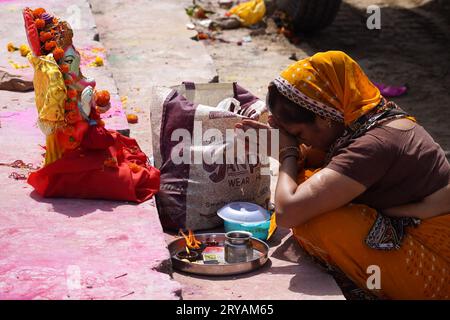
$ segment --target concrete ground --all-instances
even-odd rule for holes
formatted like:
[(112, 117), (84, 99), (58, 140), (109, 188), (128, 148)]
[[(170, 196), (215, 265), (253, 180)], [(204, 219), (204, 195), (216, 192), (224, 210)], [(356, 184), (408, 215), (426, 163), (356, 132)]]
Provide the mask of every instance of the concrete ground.
[[(147, 1), (139, 0), (132, 3), (110, 0), (91, 0), (92, 7), (101, 41), (108, 50), (108, 60), (119, 90), (119, 95), (128, 97), (128, 111), (138, 108), (141, 121), (138, 125), (133, 125), (130, 130), (145, 150), (150, 150), (150, 128), (148, 116), (151, 91), (154, 85), (170, 86), (179, 84), (183, 81), (209, 82), (218, 74), (215, 56), (210, 54), (203, 44), (189, 39), (197, 33), (186, 28), (189, 18), (183, 10), (193, 2), (186, 0)], [(332, 278), (310, 262), (301, 252), (287, 230), (280, 230), (270, 242), (270, 261), (262, 270), (241, 276), (216, 278), (206, 277), (194, 277), (174, 271), (173, 278), (182, 285), (182, 299), (343, 299), (342, 293)], [(285, 56), (274, 52), (257, 61), (260, 66), (253, 65), (254, 59), (249, 59), (240, 64), (242, 69), (230, 69), (229, 77), (220, 75), (220, 81), (230, 81), (232, 77), (252, 90), (265, 79), (270, 79), (271, 75), (290, 62)], [(230, 55), (239, 54), (230, 47), (223, 47), (223, 56)], [(174, 235), (168, 232), (165, 237), (168, 242), (174, 239)], [(260, 96), (266, 94), (260, 91), (254, 93)], [(133, 15), (133, 20), (124, 18)], [(269, 64), (272, 68), (262, 67)]]
[[(130, 125), (131, 134), (147, 154), (152, 154), (149, 118), (149, 104), (154, 85), (175, 85), (183, 81), (208, 82), (217, 76), (221, 82), (236, 81), (263, 99), (267, 83), (292, 61), (288, 58), (294, 53), (300, 59), (321, 50), (340, 49), (355, 57), (374, 81), (396, 85), (408, 83), (409, 94), (394, 100), (414, 115), (446, 150), (450, 150), (450, 133), (447, 125), (449, 96), (448, 21), (432, 0), (405, 0), (375, 1), (383, 7), (383, 30), (370, 32), (363, 27), (364, 8), (373, 1), (345, 0), (334, 24), (314, 37), (304, 35), (299, 45), (293, 45), (277, 33), (270, 21), (265, 31), (239, 46), (235, 43), (251, 33), (251, 29), (226, 30), (221, 36), (232, 43), (191, 41), (196, 32), (185, 28), (189, 20), (183, 9), (192, 2), (188, 0), (137, 0), (132, 2), (116, 0), (74, 0), (70, 8), (61, 1), (3, 0), (0, 5), (3, 14), (0, 23), (0, 48), (6, 48), (6, 43), (11, 41), (18, 45), (26, 43), (20, 12), (22, 6), (43, 6), (65, 18), (80, 17), (81, 24), (75, 28), (75, 44), (84, 54), (84, 60), (92, 59), (91, 54), (105, 55), (105, 66), (101, 68), (83, 67), (83, 72), (97, 80), (97, 88), (109, 89), (121, 110), (120, 97), (125, 111), (139, 115), (139, 124)], [(260, 270), (239, 276), (218, 278), (193, 276), (172, 270), (166, 244), (175, 237), (170, 233), (163, 233), (153, 201), (138, 206), (119, 202), (52, 199), (43, 199), (36, 195), (26, 183), (7, 178), (12, 171), (27, 172), (0, 165), (0, 298), (45, 299), (180, 299), (343, 299), (342, 293), (332, 278), (305, 257), (288, 230), (279, 229), (270, 242), (270, 262)], [(18, 159), (38, 165), (41, 159), (43, 136), (35, 126), (34, 93), (15, 93), (0, 91), (0, 162), (8, 163)], [(25, 65), (27, 61), (16, 53), (10, 54), (0, 49), (0, 67), (11, 68), (8, 59)], [(109, 120), (108, 126), (117, 128), (124, 126), (123, 115)], [(30, 68), (12, 71), (31, 77)], [(94, 41), (97, 33), (101, 42)]]
[[(446, 57), (449, 47), (448, 12), (437, 6), (443, 1), (423, 0), (379, 0), (374, 3), (382, 6), (382, 30), (370, 31), (365, 26), (365, 8), (374, 2), (370, 0), (344, 0), (334, 24), (320, 33), (313, 36), (302, 35), (299, 44), (294, 45), (277, 32), (272, 21), (268, 20), (268, 28), (262, 33), (257, 30), (241, 29), (224, 31), (217, 36), (227, 41), (201, 41), (212, 60), (206, 58), (198, 43), (188, 39), (196, 33), (183, 27), (188, 21), (181, 7), (190, 5), (192, 1), (165, 1), (163, 6), (155, 1), (137, 2), (142, 19), (127, 20), (117, 19), (134, 10), (133, 6), (117, 1), (92, 1), (92, 5), (102, 40), (110, 51), (112, 68), (124, 81), (117, 80), (120, 94), (127, 95), (140, 109), (148, 100), (148, 91), (140, 88), (155, 84), (172, 85), (184, 80), (207, 81), (215, 76), (214, 67), (220, 82), (236, 81), (264, 100), (267, 85), (282, 69), (293, 62), (290, 58), (294, 53), (298, 60), (319, 51), (336, 49), (345, 51), (360, 62), (363, 67), (373, 81), (394, 85), (408, 84), (409, 94), (393, 99), (401, 106), (414, 115), (450, 155), (450, 132), (444, 119), (448, 118), (449, 88), (449, 61)], [(216, 278), (200, 277), (174, 272), (174, 279), (183, 284), (183, 299), (257, 299), (261, 298), (302, 299), (344, 298), (334, 281), (306, 259), (287, 230), (279, 230), (270, 243), (270, 264), (256, 272), (236, 277)], [(133, 69), (126, 66), (129, 56), (144, 70), (152, 70), (152, 66), (164, 63), (163, 69), (169, 72), (147, 74), (148, 82), (142, 82)], [(141, 141), (148, 139), (149, 125), (140, 122), (139, 135), (143, 135)], [(217, 9), (215, 1), (199, 0), (197, 2)], [(168, 20), (160, 9), (164, 7), (172, 7)], [(132, 30), (131, 25), (139, 24), (143, 32)], [(119, 28), (113, 27), (109, 21), (114, 17)], [(175, 236), (167, 232), (166, 239), (170, 242)], [(251, 42), (242, 41), (247, 35), (251, 35)], [(195, 51), (194, 59), (184, 59)], [(117, 41), (127, 43), (124, 49)]]

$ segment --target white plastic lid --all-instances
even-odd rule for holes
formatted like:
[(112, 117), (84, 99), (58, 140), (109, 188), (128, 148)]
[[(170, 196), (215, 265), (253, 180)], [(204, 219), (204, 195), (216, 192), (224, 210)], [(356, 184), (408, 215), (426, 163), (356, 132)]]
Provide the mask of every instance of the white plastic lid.
[(260, 206), (256, 204), (247, 202), (232, 202), (219, 209), (217, 213), (219, 217), (227, 221), (238, 223), (261, 223), (270, 219), (270, 214), (267, 210)]

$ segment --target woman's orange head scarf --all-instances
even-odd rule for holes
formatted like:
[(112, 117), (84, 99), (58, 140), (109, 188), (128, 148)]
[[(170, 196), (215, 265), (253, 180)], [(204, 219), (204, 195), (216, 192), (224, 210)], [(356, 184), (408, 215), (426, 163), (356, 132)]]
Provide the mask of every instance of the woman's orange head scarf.
[(357, 63), (345, 53), (340, 51), (330, 51), (322, 53), (318, 53), (309, 58), (301, 60), (289, 66), (274, 82), (278, 90), (286, 97), (292, 101), (325, 118), (329, 118), (339, 122), (343, 122), (347, 126), (357, 119), (377, 106), (382, 98), (379, 90), (368, 78)]

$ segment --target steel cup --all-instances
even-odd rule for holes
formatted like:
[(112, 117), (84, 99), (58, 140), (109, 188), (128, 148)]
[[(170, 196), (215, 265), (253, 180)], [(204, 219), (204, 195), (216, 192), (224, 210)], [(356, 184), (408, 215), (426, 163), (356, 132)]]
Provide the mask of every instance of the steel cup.
[(225, 256), (225, 261), (228, 263), (233, 263), (246, 262), (252, 259), (253, 255), (253, 248), (250, 239), (252, 235), (251, 233), (243, 231), (232, 231), (225, 234), (224, 250)]

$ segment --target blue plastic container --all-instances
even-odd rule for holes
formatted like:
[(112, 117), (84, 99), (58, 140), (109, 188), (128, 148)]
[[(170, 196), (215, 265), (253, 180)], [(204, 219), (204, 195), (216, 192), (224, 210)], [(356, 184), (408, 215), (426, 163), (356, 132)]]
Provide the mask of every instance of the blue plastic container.
[(252, 236), (261, 240), (267, 240), (270, 227), (270, 220), (262, 222), (263, 223), (238, 223), (224, 220), (224, 221), (225, 232), (236, 231), (247, 231), (253, 234), (252, 235)]
[(221, 208), (218, 212), (218, 216), (222, 218), (224, 221), (225, 232), (236, 231), (247, 231), (253, 234), (252, 236), (261, 240), (266, 240), (268, 239), (271, 222), (270, 220), (271, 216), (267, 210), (256, 204), (245, 202), (233, 202)]

